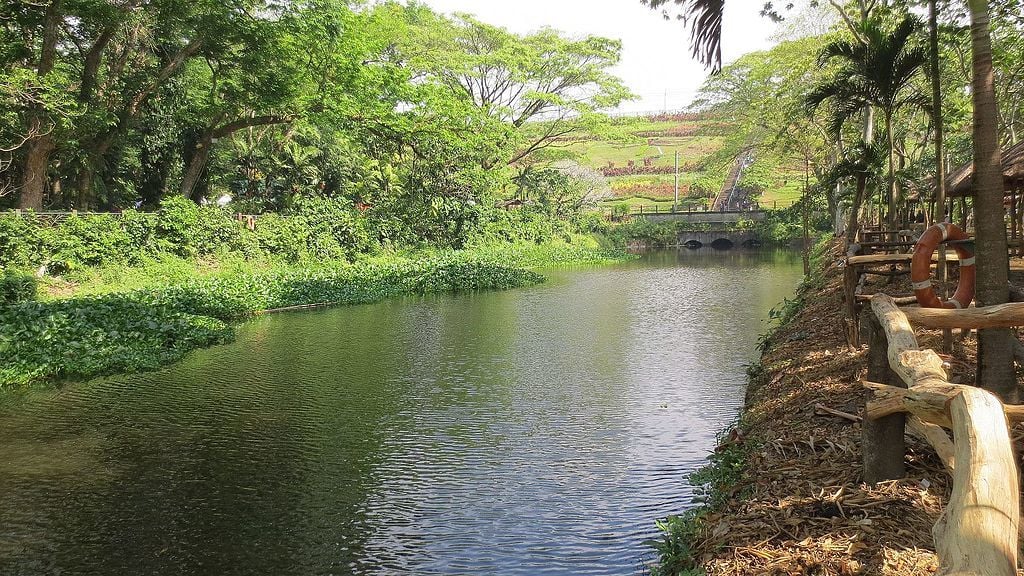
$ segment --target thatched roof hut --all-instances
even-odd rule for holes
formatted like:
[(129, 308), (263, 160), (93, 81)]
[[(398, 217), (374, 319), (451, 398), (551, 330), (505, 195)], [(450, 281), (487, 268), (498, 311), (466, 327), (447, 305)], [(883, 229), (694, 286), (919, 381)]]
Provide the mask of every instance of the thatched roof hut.
[[(1011, 147), (1003, 152), (1001, 161), (1004, 180), (1004, 191), (1008, 192), (1014, 190), (1024, 190), (1024, 141)], [(973, 162), (964, 165), (951, 173), (947, 178), (948, 196), (973, 196)]]

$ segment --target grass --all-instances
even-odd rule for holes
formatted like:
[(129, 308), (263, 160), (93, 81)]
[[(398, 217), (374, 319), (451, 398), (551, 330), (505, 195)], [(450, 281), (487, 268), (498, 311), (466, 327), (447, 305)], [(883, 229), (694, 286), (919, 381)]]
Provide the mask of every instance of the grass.
[(760, 200), (763, 206), (770, 207), (776, 203), (780, 207), (788, 206), (800, 200), (803, 190), (803, 185), (802, 178), (793, 177), (797, 175), (794, 175), (781, 181), (779, 187), (764, 191), (761, 195)]
[(144, 289), (159, 285), (174, 284), (194, 279), (257, 273), (263, 271), (309, 268), (305, 265), (295, 264), (291, 265), (269, 259), (259, 260), (246, 259), (235, 253), (223, 253), (199, 259), (191, 259), (166, 253), (155, 256), (143, 256), (137, 266), (128, 266), (113, 264), (82, 269), (61, 277), (45, 277), (41, 286), (40, 300), (51, 300), (77, 296), (96, 296), (110, 293)]

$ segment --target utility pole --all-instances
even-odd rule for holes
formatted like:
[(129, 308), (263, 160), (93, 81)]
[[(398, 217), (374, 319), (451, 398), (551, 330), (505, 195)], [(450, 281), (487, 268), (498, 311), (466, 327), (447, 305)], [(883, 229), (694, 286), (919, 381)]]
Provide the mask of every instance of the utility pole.
[(674, 157), (674, 195), (673, 212), (675, 212), (679, 201), (679, 152), (677, 148)]

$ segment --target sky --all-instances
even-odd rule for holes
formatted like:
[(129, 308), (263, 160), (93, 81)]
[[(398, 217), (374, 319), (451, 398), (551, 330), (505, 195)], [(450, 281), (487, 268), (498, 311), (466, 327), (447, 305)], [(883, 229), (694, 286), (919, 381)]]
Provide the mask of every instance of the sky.
[[(463, 12), (473, 14), (482, 21), (504, 27), (516, 33), (528, 33), (547, 25), (573, 36), (595, 35), (619, 39), (623, 44), (621, 63), (613, 70), (639, 98), (625, 103), (618, 110), (622, 112), (647, 112), (681, 110), (689, 105), (707, 74), (701, 65), (692, 59), (689, 48), (689, 32), (677, 20), (664, 20), (659, 11), (654, 11), (634, 0), (425, 0), (425, 4), (442, 13)], [(758, 15), (762, 2), (749, 0), (745, 2), (727, 2), (723, 28), (723, 59), (727, 63), (746, 53), (768, 48), (772, 44), (769, 38), (777, 28), (771, 21)]]

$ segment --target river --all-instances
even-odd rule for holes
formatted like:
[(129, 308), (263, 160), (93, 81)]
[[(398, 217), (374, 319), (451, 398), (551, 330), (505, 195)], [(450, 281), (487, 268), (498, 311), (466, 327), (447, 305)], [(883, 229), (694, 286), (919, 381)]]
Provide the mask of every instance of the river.
[(261, 575), (392, 574), (629, 575), (653, 557), (644, 541), (657, 535), (652, 521), (692, 505), (686, 475), (701, 466), (719, 430), (737, 416), (745, 392), (745, 366), (756, 358), (755, 346), (770, 308), (792, 293), (800, 274), (799, 255), (787, 252), (720, 251), (660, 251), (622, 265), (545, 271), (551, 280), (537, 287), (501, 292), (399, 298), (376, 304), (264, 317), (241, 326), (236, 343), (194, 352), (183, 361), (155, 372), (98, 379), (53, 390), (10, 394), (0, 404), (0, 575)]

